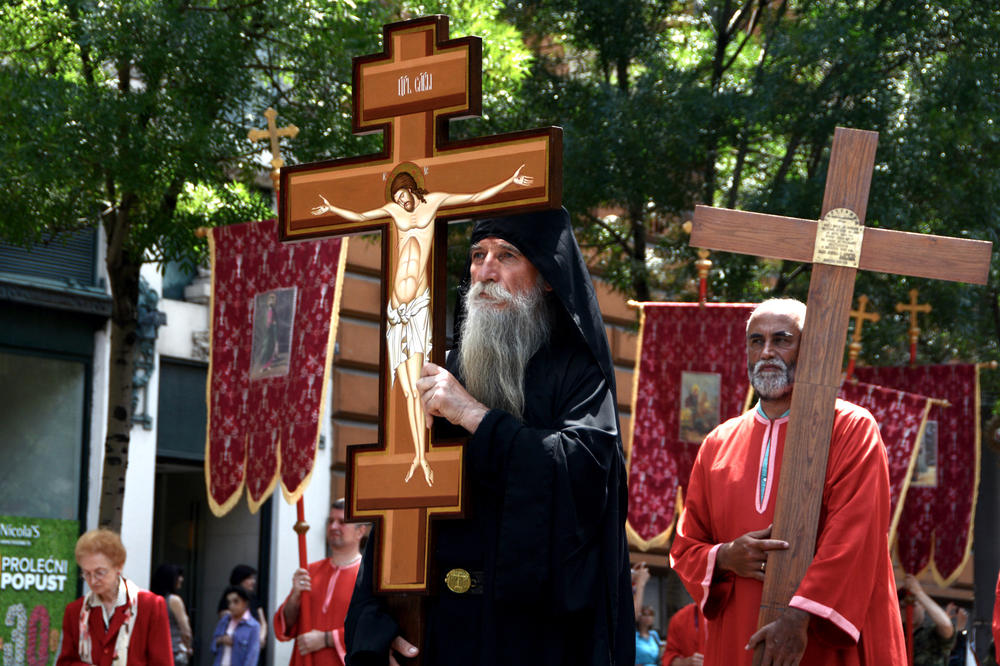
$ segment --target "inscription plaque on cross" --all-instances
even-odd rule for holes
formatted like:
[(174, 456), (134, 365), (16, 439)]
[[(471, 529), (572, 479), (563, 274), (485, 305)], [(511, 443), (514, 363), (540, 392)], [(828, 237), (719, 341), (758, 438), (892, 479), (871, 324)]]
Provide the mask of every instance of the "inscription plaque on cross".
[(425, 360), (443, 364), (445, 320), (445, 267), (446, 224), (436, 222), (517, 211), (559, 207), (561, 198), (561, 129), (553, 127), (458, 141), (448, 141), (449, 119), (480, 115), (482, 42), (475, 36), (449, 40), (447, 16), (431, 16), (384, 26), (382, 52), (353, 60), (354, 133), (382, 132), (384, 144), (382, 153), (282, 168), (279, 219), (283, 241), (382, 230), (383, 267), (380, 372), (380, 443), (348, 447), (348, 518), (380, 522), (380, 542), (376, 551), (376, 592), (422, 592), (428, 590), (429, 519), (461, 515), (463, 502), (462, 446), (432, 440), (415, 385)]
[[(696, 207), (691, 243), (695, 247), (813, 263), (809, 290), (807, 323), (801, 336), (791, 408), (771, 538), (789, 541), (790, 550), (769, 552), (759, 618), (761, 627), (777, 619), (791, 599), (813, 557), (834, 413), (855, 276), (860, 269), (921, 277), (984, 284), (987, 280), (992, 243), (863, 227), (878, 136), (875, 132), (837, 128), (833, 140), (820, 222), (794, 218), (702, 206)], [(758, 664), (763, 650), (759, 644), (754, 662)]]

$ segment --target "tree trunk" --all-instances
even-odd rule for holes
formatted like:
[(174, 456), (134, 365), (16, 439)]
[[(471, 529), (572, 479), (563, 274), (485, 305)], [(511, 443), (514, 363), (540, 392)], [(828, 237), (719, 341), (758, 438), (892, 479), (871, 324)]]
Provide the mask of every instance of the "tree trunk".
[(646, 266), (646, 231), (642, 209), (637, 206), (631, 206), (629, 212), (632, 234), (633, 257), (632, 262), (632, 285), (636, 300), (643, 302), (650, 300), (649, 278)]
[(137, 315), (141, 261), (131, 256), (124, 243), (130, 226), (127, 208), (123, 207), (113, 217), (105, 220), (108, 240), (107, 266), (112, 295), (108, 412), (102, 479), (102, 486), (98, 521), (99, 525), (120, 533), (132, 418), (132, 388), (137, 342)]

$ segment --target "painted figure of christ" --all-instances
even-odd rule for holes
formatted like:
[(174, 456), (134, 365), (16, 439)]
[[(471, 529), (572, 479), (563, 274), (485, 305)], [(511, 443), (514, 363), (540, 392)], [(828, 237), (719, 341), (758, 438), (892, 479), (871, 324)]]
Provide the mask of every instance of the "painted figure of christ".
[(416, 385), (431, 348), (430, 281), (429, 271), (431, 250), (434, 234), (433, 223), (439, 208), (481, 202), (495, 196), (509, 185), (528, 186), (534, 181), (533, 177), (522, 175), (523, 164), (510, 177), (477, 193), (459, 194), (427, 191), (424, 187), (421, 168), (412, 163), (401, 163), (391, 173), (387, 204), (379, 208), (360, 213), (337, 207), (321, 196), (323, 204), (312, 208), (312, 215), (332, 213), (350, 221), (361, 222), (388, 217), (392, 219), (396, 253), (390, 262), (390, 276), (391, 290), (387, 307), (387, 352), (392, 382), (399, 381), (405, 400), (409, 428), (414, 446), (414, 459), (403, 481), (409, 482), (419, 465), (428, 486), (433, 485), (433, 472), (426, 459), (427, 443), (427, 423)]

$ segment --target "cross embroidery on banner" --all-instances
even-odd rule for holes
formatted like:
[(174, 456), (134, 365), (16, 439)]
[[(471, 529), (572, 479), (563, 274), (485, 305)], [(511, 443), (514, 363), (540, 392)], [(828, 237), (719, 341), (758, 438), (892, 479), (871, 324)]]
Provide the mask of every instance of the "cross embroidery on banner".
[[(702, 206), (696, 208), (690, 244), (697, 247), (796, 261), (813, 263), (809, 290), (807, 324), (802, 334), (773, 527), (772, 538), (789, 541), (790, 550), (769, 552), (759, 619), (761, 627), (777, 619), (791, 599), (813, 557), (832, 426), (856, 270), (860, 269), (928, 278), (986, 284), (992, 243), (863, 227), (878, 136), (875, 132), (837, 128), (834, 135), (820, 222), (809, 220)], [(763, 652), (759, 645), (755, 664)]]
[(553, 127), (458, 141), (448, 141), (448, 122), (453, 119), (480, 115), (482, 42), (476, 37), (448, 39), (448, 17), (434, 16), (384, 26), (383, 52), (353, 59), (354, 133), (382, 132), (385, 144), (382, 153), (282, 168), (281, 175), (280, 227), (283, 241), (382, 230), (383, 268), (382, 302), (384, 307), (380, 361), (380, 444), (348, 447), (348, 518), (379, 521), (381, 538), (377, 556), (377, 591), (426, 591), (430, 518), (462, 514), (462, 447), (432, 441), (415, 385), (425, 361), (443, 364), (445, 320), (445, 273), (446, 225), (435, 222), (559, 206), (561, 201), (561, 129)]

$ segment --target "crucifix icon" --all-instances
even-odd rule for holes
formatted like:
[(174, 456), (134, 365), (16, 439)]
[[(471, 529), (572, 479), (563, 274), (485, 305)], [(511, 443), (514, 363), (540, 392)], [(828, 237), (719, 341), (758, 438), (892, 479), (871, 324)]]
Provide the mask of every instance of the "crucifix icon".
[(851, 310), (849, 313), (850, 318), (855, 322), (851, 343), (849, 345), (849, 359), (846, 374), (847, 379), (852, 378), (856, 361), (862, 348), (861, 342), (863, 326), (865, 321), (876, 322), (880, 320), (880, 315), (876, 312), (870, 312), (866, 309), (869, 302), (868, 297), (863, 294), (858, 297), (858, 306), (856, 310)]
[(353, 59), (354, 129), (356, 133), (382, 132), (385, 144), (382, 153), (282, 168), (279, 226), (284, 241), (379, 230), (383, 233), (383, 271), (382, 300), (386, 314), (382, 321), (380, 444), (348, 447), (348, 518), (379, 521), (381, 538), (376, 554), (377, 592), (427, 590), (430, 518), (462, 515), (462, 446), (432, 440), (415, 385), (425, 361), (443, 362), (445, 285), (444, 258), (447, 220), (560, 206), (561, 129), (547, 128), (459, 141), (448, 141), (449, 119), (480, 115), (482, 42), (476, 37), (448, 39), (448, 17), (434, 16), (384, 26), (383, 52)]
[(270, 106), (263, 114), (267, 120), (267, 130), (251, 129), (248, 133), (248, 139), (253, 142), (269, 139), (272, 158), (271, 162), (272, 170), (270, 174), (276, 191), (279, 189), (280, 170), (284, 163), (280, 153), (279, 138), (284, 137), (295, 138), (300, 130), (292, 124), (279, 129), (276, 125), (277, 112)]
[(918, 304), (918, 291), (915, 287), (914, 289), (909, 290), (909, 303), (896, 303), (895, 308), (898, 313), (909, 312), (910, 327), (908, 331), (908, 335), (910, 344), (910, 365), (916, 364), (916, 352), (920, 331), (918, 324), (918, 313), (930, 313), (932, 309), (930, 304), (926, 303), (922, 304)]
[[(986, 283), (992, 243), (863, 227), (878, 136), (875, 132), (837, 128), (834, 135), (820, 222), (808, 220), (700, 206), (696, 208), (691, 243), (696, 247), (813, 263), (809, 290), (807, 323), (801, 337), (794, 388), (771, 538), (789, 541), (790, 550), (770, 552), (758, 621), (761, 627), (777, 619), (791, 599), (813, 557), (837, 393), (855, 276), (859, 269), (982, 284)], [(758, 647), (755, 664), (763, 651)]]

